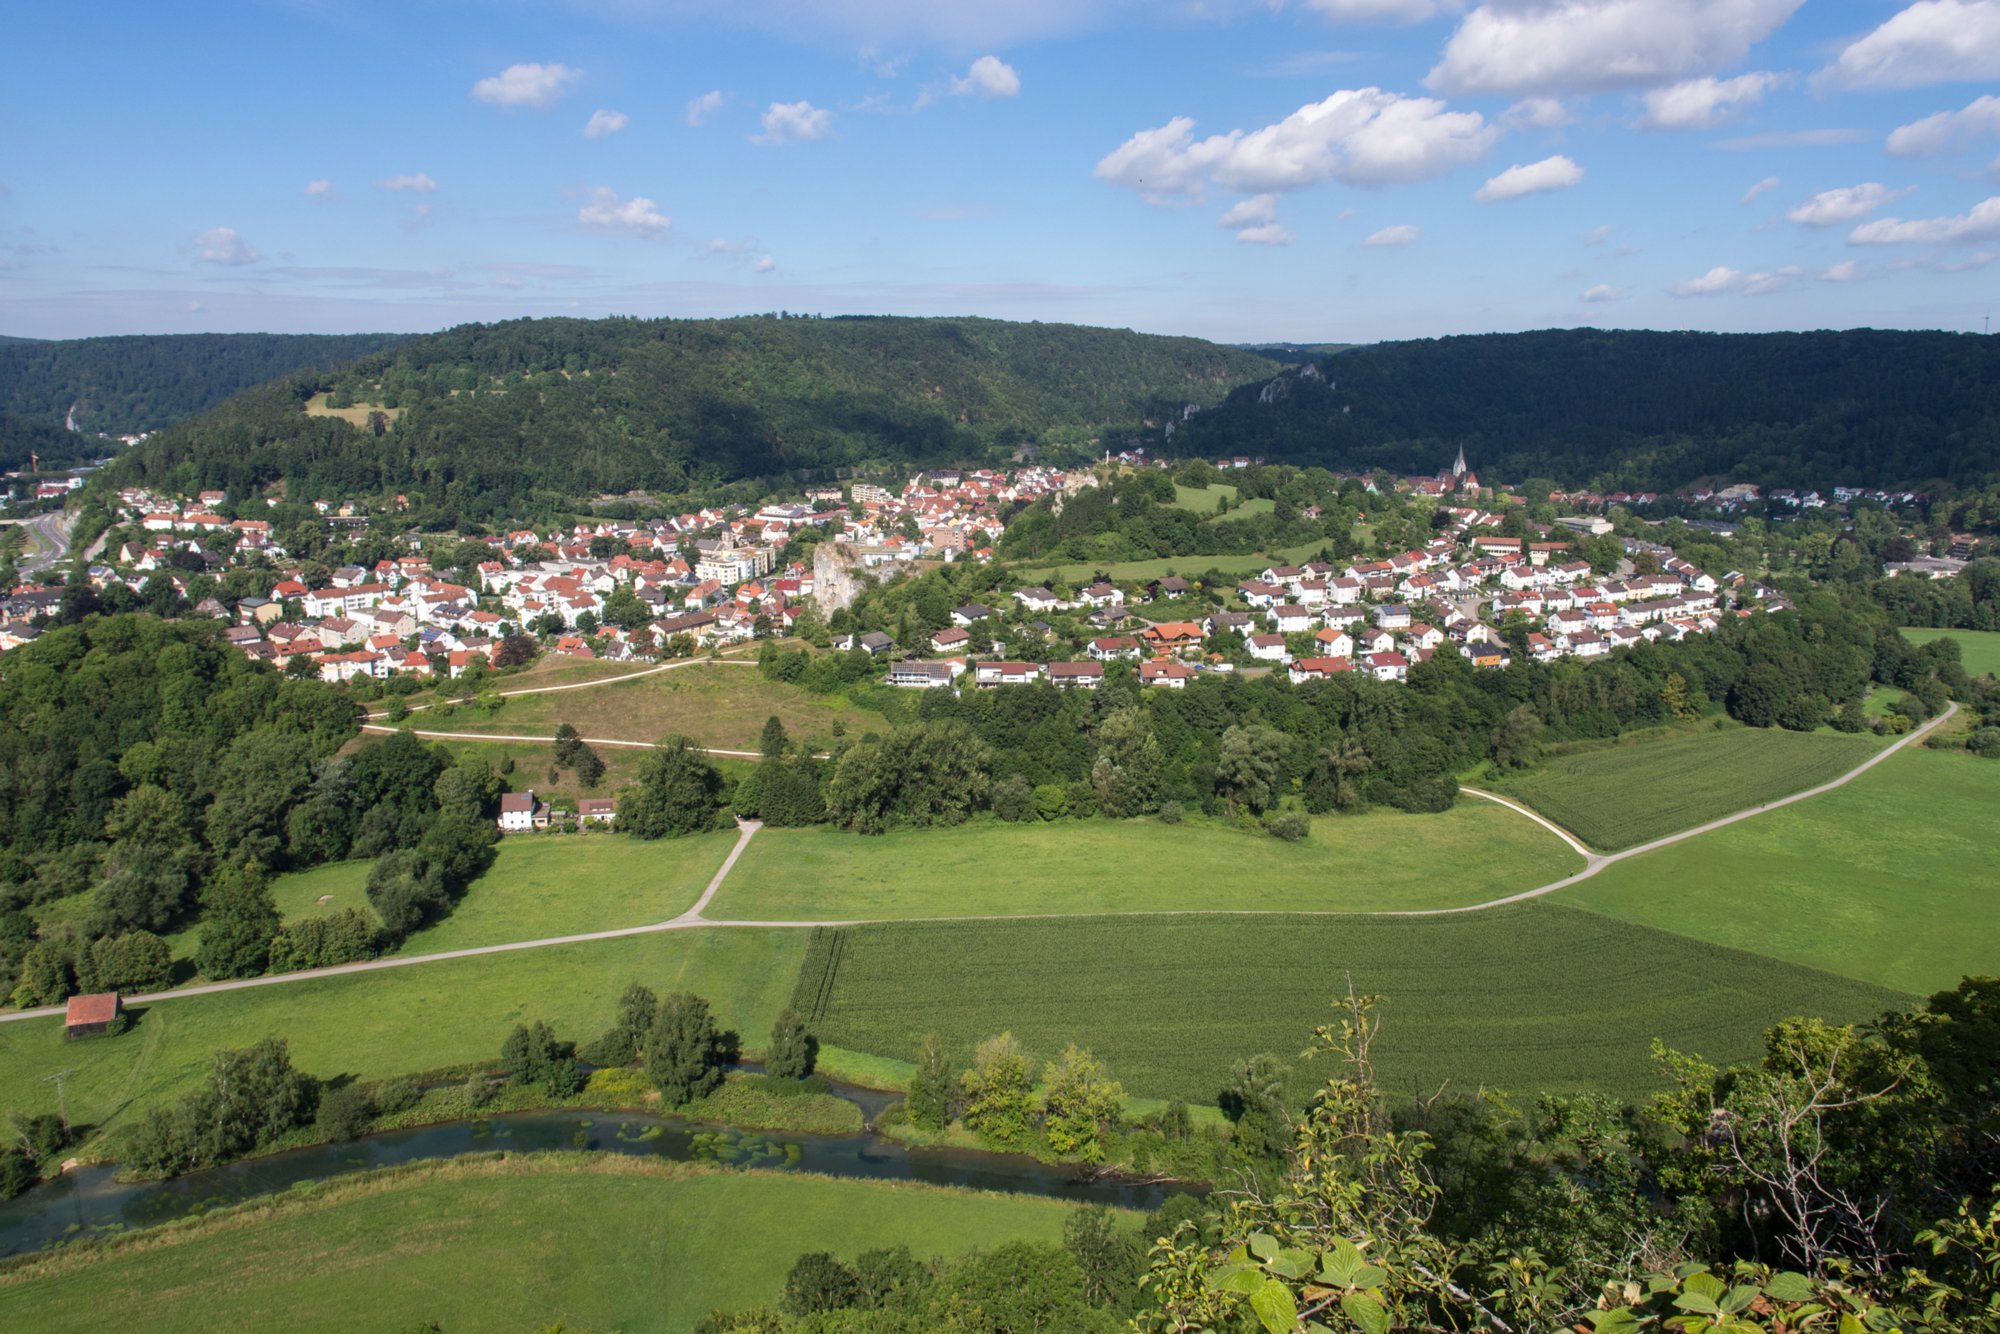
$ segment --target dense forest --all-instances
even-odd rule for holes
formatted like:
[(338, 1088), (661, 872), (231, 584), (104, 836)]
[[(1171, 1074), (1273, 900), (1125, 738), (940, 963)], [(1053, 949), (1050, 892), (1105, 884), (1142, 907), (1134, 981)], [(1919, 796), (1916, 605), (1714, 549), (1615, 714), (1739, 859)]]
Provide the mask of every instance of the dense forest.
[[(408, 336), (387, 334), (329, 335), (197, 334), (123, 336), (54, 341), (8, 339), (0, 342), (0, 418), (17, 417), (24, 423), (60, 428), (73, 408), (78, 429), (89, 434), (119, 435), (146, 432), (192, 417), (238, 392), (309, 367), (326, 368), (394, 346)], [(8, 450), (14, 434), (0, 421), (0, 465), (16, 466)]]
[[(966, 319), (821, 319), (760, 317), (728, 320), (528, 320), (463, 327), (403, 344), (336, 375), (303, 374), (242, 394), (205, 417), (165, 432), (121, 461), (116, 476), (186, 490), (211, 486), (243, 492), (280, 478), (325, 496), (404, 491), (421, 503), (476, 517), (513, 509), (536, 494), (573, 498), (641, 490), (674, 495), (738, 479), (824, 477), (842, 469), (1006, 459), (1019, 445), (1039, 445), (1054, 456), (1083, 457), (1107, 426), (1128, 432), (1191, 403), (1215, 403), (1232, 387), (1271, 373), (1274, 362), (1203, 342), (1076, 327)], [(304, 412), (306, 402), (321, 393), (361, 423)]]
[(1560, 484), (1666, 490), (1702, 477), (1724, 477), (1777, 487), (1980, 485), (2000, 475), (2000, 344), (1972, 335), (1867, 330), (1745, 335), (1576, 330), (1457, 337), (1354, 348), (1233, 393), (1222, 407), (1181, 424), (1164, 443), (1171, 454), (1212, 457), (1246, 455), (1346, 470), (1436, 471), (1463, 445), (1475, 468), (1498, 479), (1553, 478)]

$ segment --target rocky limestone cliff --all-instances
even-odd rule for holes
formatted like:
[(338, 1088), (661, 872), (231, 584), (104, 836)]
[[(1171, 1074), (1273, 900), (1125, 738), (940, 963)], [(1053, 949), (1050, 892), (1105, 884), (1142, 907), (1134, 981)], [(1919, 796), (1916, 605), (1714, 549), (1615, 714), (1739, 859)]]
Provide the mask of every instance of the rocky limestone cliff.
[(813, 601), (823, 617), (830, 616), (833, 611), (851, 606), (861, 590), (860, 571), (852, 550), (847, 544), (834, 541), (822, 541), (815, 546), (813, 566), (814, 591)]

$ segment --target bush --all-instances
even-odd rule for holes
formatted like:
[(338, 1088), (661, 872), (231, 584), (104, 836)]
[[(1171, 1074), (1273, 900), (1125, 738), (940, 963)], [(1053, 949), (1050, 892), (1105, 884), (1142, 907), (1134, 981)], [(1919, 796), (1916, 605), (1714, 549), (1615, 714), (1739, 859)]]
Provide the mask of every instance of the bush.
[(998, 819), (1009, 822), (1024, 822), (1037, 818), (1034, 791), (1024, 776), (1015, 773), (992, 786), (990, 797), (991, 807)]
[(1987, 758), (2000, 759), (2000, 728), (1992, 727), (1982, 727), (1973, 733), (1967, 743), (1967, 748), (1972, 754)]
[(1288, 812), (1269, 816), (1265, 821), (1265, 828), (1273, 836), (1287, 842), (1297, 842), (1307, 837), (1310, 831), (1310, 818), (1302, 813)]
[(1176, 825), (1182, 822), (1184, 815), (1184, 809), (1180, 801), (1169, 800), (1161, 802), (1158, 812), (1158, 817), (1163, 824)]
[(338, 1142), (352, 1140), (365, 1133), (372, 1122), (377, 1110), (368, 1090), (357, 1084), (349, 1084), (325, 1094), (321, 1099), (315, 1125), (329, 1140)]
[(796, 1317), (850, 1307), (861, 1295), (861, 1285), (857, 1275), (829, 1252), (812, 1252), (800, 1256), (788, 1274), (780, 1304), (784, 1311)]
[(285, 972), (335, 966), (373, 957), (377, 949), (377, 930), (372, 920), (358, 909), (350, 908), (328, 916), (302, 919), (285, 925), (272, 940), (268, 950), (271, 972)]
[(393, 1116), (414, 1107), (422, 1098), (422, 1091), (415, 1081), (408, 1077), (398, 1077), (381, 1083), (373, 1088), (372, 1099), (378, 1115)]

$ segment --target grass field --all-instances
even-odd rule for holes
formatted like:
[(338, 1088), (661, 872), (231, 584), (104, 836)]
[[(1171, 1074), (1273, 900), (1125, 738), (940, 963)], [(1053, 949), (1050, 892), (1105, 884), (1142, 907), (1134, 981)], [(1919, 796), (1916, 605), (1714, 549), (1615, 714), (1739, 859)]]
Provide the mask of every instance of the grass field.
[(832, 920), (1189, 910), (1363, 911), (1467, 905), (1558, 879), (1582, 867), (1574, 853), (1537, 824), (1494, 804), (1470, 798), (1436, 816), (1383, 812), (1352, 817), (1318, 816), (1309, 839), (1296, 844), (1216, 825), (1097, 820), (1021, 825), (983, 821), (954, 829), (906, 831), (868, 838), (826, 830), (764, 830), (752, 841), (706, 913), (721, 920)]
[(2000, 762), (1912, 746), (1842, 789), (1609, 868), (1561, 895), (1563, 903), (1917, 993), (1953, 986), (1963, 974), (2000, 974), (2000, 793)]
[[(493, 867), (470, 887), (448, 918), (409, 937), (398, 953), (418, 954), (661, 922), (676, 917), (695, 902), (736, 841), (733, 830), (647, 843), (614, 834), (510, 836), (502, 840)], [(350, 861), (277, 878), (272, 893), (284, 919), (327, 914), (351, 907), (371, 912), (364, 893), (370, 862)]]
[(401, 408), (384, 408), (371, 404), (359, 404), (346, 408), (333, 408), (324, 392), (312, 396), (305, 404), (306, 415), (338, 418), (358, 427), (365, 427), (372, 412), (381, 412), (391, 428), (401, 412)]
[(446, 718), (414, 714), (412, 725), (427, 731), (552, 736), (559, 723), (571, 723), (583, 736), (649, 742), (680, 733), (718, 749), (755, 750), (768, 717), (778, 715), (795, 738), (826, 737), (835, 718), (842, 721), (850, 733), (889, 729), (885, 718), (838, 695), (816, 696), (789, 684), (766, 680), (752, 666), (702, 664), (622, 684), (507, 700), (498, 711), (465, 710)]
[(1905, 638), (1919, 645), (1928, 644), (1943, 637), (1958, 640), (1961, 650), (1961, 659), (1966, 672), (1973, 676), (2000, 674), (2000, 632), (1914, 628), (1905, 628), (1902, 632)]
[(1257, 573), (1275, 564), (1294, 564), (1314, 558), (1327, 544), (1323, 540), (1261, 554), (1225, 555), (1190, 555), (1105, 564), (1084, 562), (1022, 571), (1023, 577), (1031, 581), (1065, 580), (1074, 583), (1086, 580), (1101, 571), (1114, 581), (1140, 581), (1176, 574), (1190, 577), (1213, 569), (1234, 577)]
[(1525, 802), (1595, 847), (1612, 850), (1628, 847), (1823, 783), (1861, 763), (1886, 743), (1870, 735), (1807, 734), (1732, 726), (1683, 730), (1554, 757), (1529, 774), (1494, 784), (1495, 790)]
[(117, 1129), (189, 1086), (219, 1049), (242, 1047), (273, 1035), (288, 1038), (295, 1063), (321, 1078), (347, 1073), (371, 1079), (496, 1059), (502, 1042), (515, 1023), (542, 1018), (564, 1039), (589, 1040), (610, 1025), (618, 995), (635, 979), (662, 993), (685, 988), (707, 997), (723, 1025), (739, 1030), (747, 1048), (761, 1048), (791, 990), (806, 941), (803, 931), (714, 930), (667, 932), (326, 978), (155, 1003), (121, 1036), (76, 1043), (63, 1042), (60, 1017), (0, 1025), (0, 1113), (55, 1111), (57, 1092), (46, 1076), (65, 1069), (70, 1118), (98, 1129)]
[(1216, 484), (1208, 487), (1198, 488), (1176, 484), (1174, 506), (1204, 516), (1210, 516), (1214, 514), (1220, 501), (1226, 499), (1233, 503), (1238, 495), (1238, 487), (1226, 484)]
[(712, 1309), (776, 1303), (791, 1263), (808, 1250), (830, 1250), (847, 1258), (868, 1247), (907, 1244), (921, 1257), (949, 1257), (1015, 1240), (1058, 1241), (1070, 1207), (1058, 1201), (919, 1186), (734, 1172), (640, 1159), (558, 1156), (429, 1164), (341, 1182), (151, 1233), (98, 1254), (61, 1255), (0, 1278), (0, 1327), (55, 1331), (406, 1330), (432, 1320), (446, 1330), (529, 1330), (557, 1320), (574, 1329), (687, 1331)]
[[(1071, 1040), (1092, 1049), (1133, 1094), (1213, 1103), (1234, 1061), (1258, 1052), (1296, 1055), (1348, 985), (1386, 997), (1377, 1068), (1394, 1093), (1487, 1085), (1524, 1093), (1589, 1088), (1632, 1097), (1653, 1086), (1648, 1046), (1655, 1037), (1719, 1060), (1751, 1057), (1770, 1023), (1796, 1013), (1862, 1020), (1908, 1000), (1889, 990), (1548, 903), (1531, 903), (1487, 912), (1434, 918), (1318, 917), (1093, 918), (973, 923), (895, 923), (816, 932), (794, 1001), (827, 1044), (910, 1061), (927, 1031), (937, 1030), (960, 1060), (988, 1035), (1010, 1029), (1036, 1057), (1052, 1056)], [(1296, 1083), (1300, 1095), (1326, 1075), (1306, 1070)]]

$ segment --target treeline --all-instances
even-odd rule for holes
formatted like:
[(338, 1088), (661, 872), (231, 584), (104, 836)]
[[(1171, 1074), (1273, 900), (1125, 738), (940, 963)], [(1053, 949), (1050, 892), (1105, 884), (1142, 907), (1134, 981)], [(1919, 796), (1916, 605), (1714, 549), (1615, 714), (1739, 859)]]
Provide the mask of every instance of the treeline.
[(1462, 446), (1476, 469), (1497, 479), (1550, 477), (1565, 485), (1669, 490), (1706, 475), (1798, 488), (1931, 486), (1976, 487), (2000, 477), (2000, 344), (1972, 335), (1866, 330), (1737, 335), (1576, 329), (1457, 337), (1354, 348), (1317, 363), (1318, 376), (1289, 369), (1274, 381), (1237, 389), (1222, 406), (1183, 423), (1161, 446), (1168, 454), (1210, 457), (1248, 455), (1348, 470), (1436, 471)]
[[(1109, 563), (1174, 556), (1250, 553), (1323, 541), (1336, 558), (1353, 553), (1354, 505), (1343, 506), (1339, 480), (1323, 469), (1258, 469), (1238, 490), (1237, 501), (1270, 497), (1274, 505), (1254, 514), (1231, 517), (1225, 509), (1204, 514), (1177, 505), (1176, 477), (1163, 471), (1124, 473), (1111, 483), (1036, 502), (1008, 525), (997, 550), (1004, 558)], [(1318, 519), (1307, 519), (1302, 511), (1318, 503), (1326, 512)], [(1349, 483), (1347, 500), (1361, 495), (1359, 483)]]
[[(475, 518), (503, 513), (541, 496), (580, 498), (639, 490), (674, 496), (742, 479), (831, 476), (835, 471), (1002, 458), (1023, 443), (1088, 457), (1100, 427), (1132, 428), (1193, 402), (1211, 404), (1236, 385), (1269, 372), (1273, 362), (1204, 342), (1077, 327), (963, 319), (816, 320), (757, 317), (728, 320), (528, 320), (463, 327), (403, 344), (337, 375), (301, 375), (247, 393), (121, 458), (115, 478), (185, 491), (216, 486), (241, 495), (279, 479), (318, 496), (410, 493), (413, 502)], [(333, 403), (382, 408), (372, 427), (303, 413), (305, 401), (323, 390)]]
[[(348, 755), (338, 753), (357, 733), (360, 712), (345, 692), (315, 681), (287, 679), (227, 646), (215, 624), (117, 614), (52, 629), (0, 662), (0, 991), (25, 1004), (50, 1004), (80, 990), (147, 991), (172, 980), (164, 934), (200, 922), (196, 964), (209, 977), (233, 977), (363, 958), (443, 914), (491, 859), (501, 778), (482, 764), (455, 765), (446, 751), (402, 733)], [(267, 885), (271, 874), (351, 857), (375, 857), (367, 892), (380, 923), (357, 910), (282, 927)], [(40, 928), (26, 909), (86, 895), (88, 908)]]
[[(1791, 1018), (1769, 1030), (1760, 1059), (1726, 1069), (1655, 1045), (1661, 1090), (1636, 1108), (1593, 1095), (1546, 1095), (1522, 1105), (1493, 1090), (1396, 1097), (1375, 1081), (1371, 1054), (1381, 1019), (1376, 997), (1348, 996), (1302, 1057), (1331, 1067), (1301, 1114), (1265, 1091), (1292, 1072), (1268, 1054), (1238, 1063), (1239, 1086), (1257, 1101), (1257, 1120), (1234, 1111), (1230, 1140), (1250, 1138), (1221, 1192), (1174, 1198), (1131, 1234), (1098, 1209), (1073, 1214), (1059, 1249), (1002, 1247), (1008, 1284), (967, 1301), (964, 1281), (995, 1264), (979, 1255), (923, 1265), (855, 1238), (853, 1259), (815, 1252), (791, 1266), (776, 1307), (711, 1315), (699, 1328), (717, 1334), (899, 1334), (921, 1330), (1115, 1329), (1167, 1332), (1323, 1329), (1431, 1334), (1463, 1330), (1844, 1329), (1959, 1334), (1995, 1329), (1994, 1274), (2000, 1272), (2000, 1135), (1993, 1052), (2000, 1021), (2000, 979), (1974, 979), (1864, 1029)], [(1035, 1104), (1025, 1060), (1004, 1036), (986, 1045), (962, 1083), (957, 1109), (965, 1127), (992, 1116), (997, 1089), (1002, 1123), (1019, 1122)], [(1049, 1101), (1069, 1096), (1073, 1051), (1043, 1073)], [(943, 1082), (920, 1066), (907, 1106), (912, 1117)]]
[(100, 337), (70, 340), (7, 340), (0, 343), (0, 415), (13, 415), (60, 429), (73, 408), (80, 431), (114, 436), (152, 431), (193, 416), (243, 390), (310, 367), (324, 369), (395, 346), (409, 337), (397, 334), (313, 335), (243, 334), (190, 334)]

